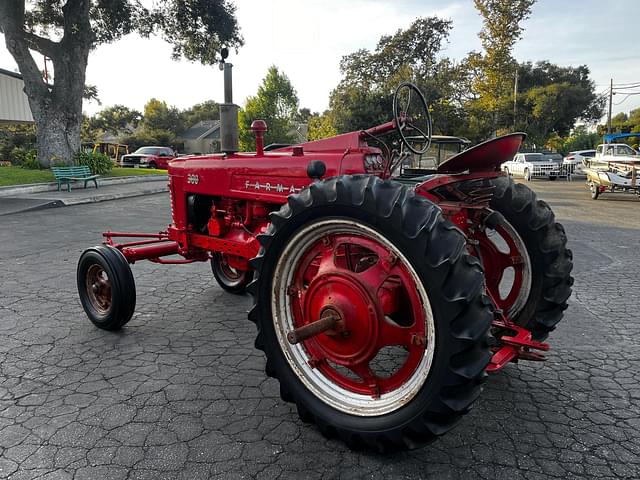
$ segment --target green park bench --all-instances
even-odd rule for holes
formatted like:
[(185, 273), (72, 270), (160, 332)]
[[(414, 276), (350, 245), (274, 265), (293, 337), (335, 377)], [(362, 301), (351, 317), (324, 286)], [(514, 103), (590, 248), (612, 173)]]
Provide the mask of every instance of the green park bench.
[(60, 191), (61, 185), (66, 184), (69, 192), (71, 189), (71, 181), (84, 181), (84, 188), (86, 188), (88, 182), (93, 181), (97, 189), (98, 187), (97, 179), (100, 175), (92, 175), (89, 166), (81, 166), (51, 167), (51, 170), (57, 182), (57, 190)]

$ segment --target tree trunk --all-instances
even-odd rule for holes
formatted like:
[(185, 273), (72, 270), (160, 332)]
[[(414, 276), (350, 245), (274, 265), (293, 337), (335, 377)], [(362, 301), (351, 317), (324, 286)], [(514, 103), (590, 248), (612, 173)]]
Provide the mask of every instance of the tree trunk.
[(42, 113), (34, 114), (34, 118), (37, 128), (37, 138), (38, 160), (42, 167), (47, 168), (56, 164), (70, 164), (80, 148), (80, 126), (81, 108), (79, 112), (71, 112), (63, 106), (62, 108), (50, 106), (46, 111)]
[[(25, 90), (37, 128), (38, 161), (42, 167), (48, 168), (55, 163), (71, 164), (75, 154), (80, 148), (80, 129), (82, 118), (82, 105), (88, 56), (95, 39), (89, 20), (90, 0), (68, 0), (62, 8), (64, 20), (64, 35), (60, 41), (54, 42), (25, 30), (25, 0), (8, 1), (0, 0), (0, 30), (4, 33), (7, 48), (14, 58), (22, 74), (25, 86)], [(45, 83), (38, 67), (29, 50), (35, 50), (52, 60), (54, 67), (54, 85)]]

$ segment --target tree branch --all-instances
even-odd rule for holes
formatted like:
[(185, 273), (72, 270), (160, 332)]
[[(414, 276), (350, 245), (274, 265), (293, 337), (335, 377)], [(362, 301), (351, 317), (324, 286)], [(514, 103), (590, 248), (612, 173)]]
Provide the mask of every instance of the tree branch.
[(24, 30), (25, 8), (25, 0), (5, 0), (0, 3), (0, 28), (5, 36), (5, 41), (7, 48), (18, 64), (21, 73), (25, 82), (25, 88), (29, 97), (32, 101), (38, 100), (43, 101), (48, 92), (48, 89), (43, 79), (39, 69), (29, 50), (29, 43), (27, 38), (27, 34)]
[(24, 32), (25, 39), (28, 44), (30, 49), (35, 50), (39, 52), (48, 57), (52, 57), (56, 56), (59, 52), (59, 43), (50, 40), (30, 32)]

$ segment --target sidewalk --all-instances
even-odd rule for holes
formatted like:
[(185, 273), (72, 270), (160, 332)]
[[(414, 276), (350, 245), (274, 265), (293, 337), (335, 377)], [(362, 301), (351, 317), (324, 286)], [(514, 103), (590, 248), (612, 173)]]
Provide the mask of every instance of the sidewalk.
[(154, 175), (153, 178), (139, 177), (110, 178), (99, 179), (99, 189), (92, 185), (84, 189), (81, 183), (72, 184), (72, 192), (62, 191), (41, 191), (46, 188), (34, 188), (34, 186), (20, 186), (0, 189), (0, 216), (40, 209), (99, 202), (152, 194), (166, 192), (168, 191), (168, 176)]

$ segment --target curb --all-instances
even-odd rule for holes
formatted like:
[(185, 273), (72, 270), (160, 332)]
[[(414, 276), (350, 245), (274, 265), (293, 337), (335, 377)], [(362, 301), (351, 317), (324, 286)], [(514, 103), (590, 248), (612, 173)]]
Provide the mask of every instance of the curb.
[[(33, 193), (37, 193), (51, 191), (57, 191), (57, 183), (36, 183), (38, 184), (19, 185), (0, 187), (0, 197), (7, 196), (13, 196)], [(117, 177), (105, 177), (98, 180), (101, 185), (112, 185), (134, 183), (140, 183), (156, 181), (167, 179), (168, 181), (168, 174), (161, 174), (159, 175), (129, 176)]]
[(89, 197), (85, 197), (77, 199), (60, 199), (61, 206), (68, 206), (77, 205), (122, 199), (159, 193), (164, 193), (169, 191), (168, 186), (164, 185), (162, 186), (154, 187), (146, 189), (130, 192), (114, 194), (101, 194)]
[(36, 205), (5, 213), (0, 213), (0, 217), (9, 215), (53, 208), (63, 207), (116, 200), (135, 197), (168, 192), (168, 185), (153, 187), (141, 190), (114, 194), (100, 194), (92, 196), (75, 199), (58, 199), (44, 200), (42, 204)]

